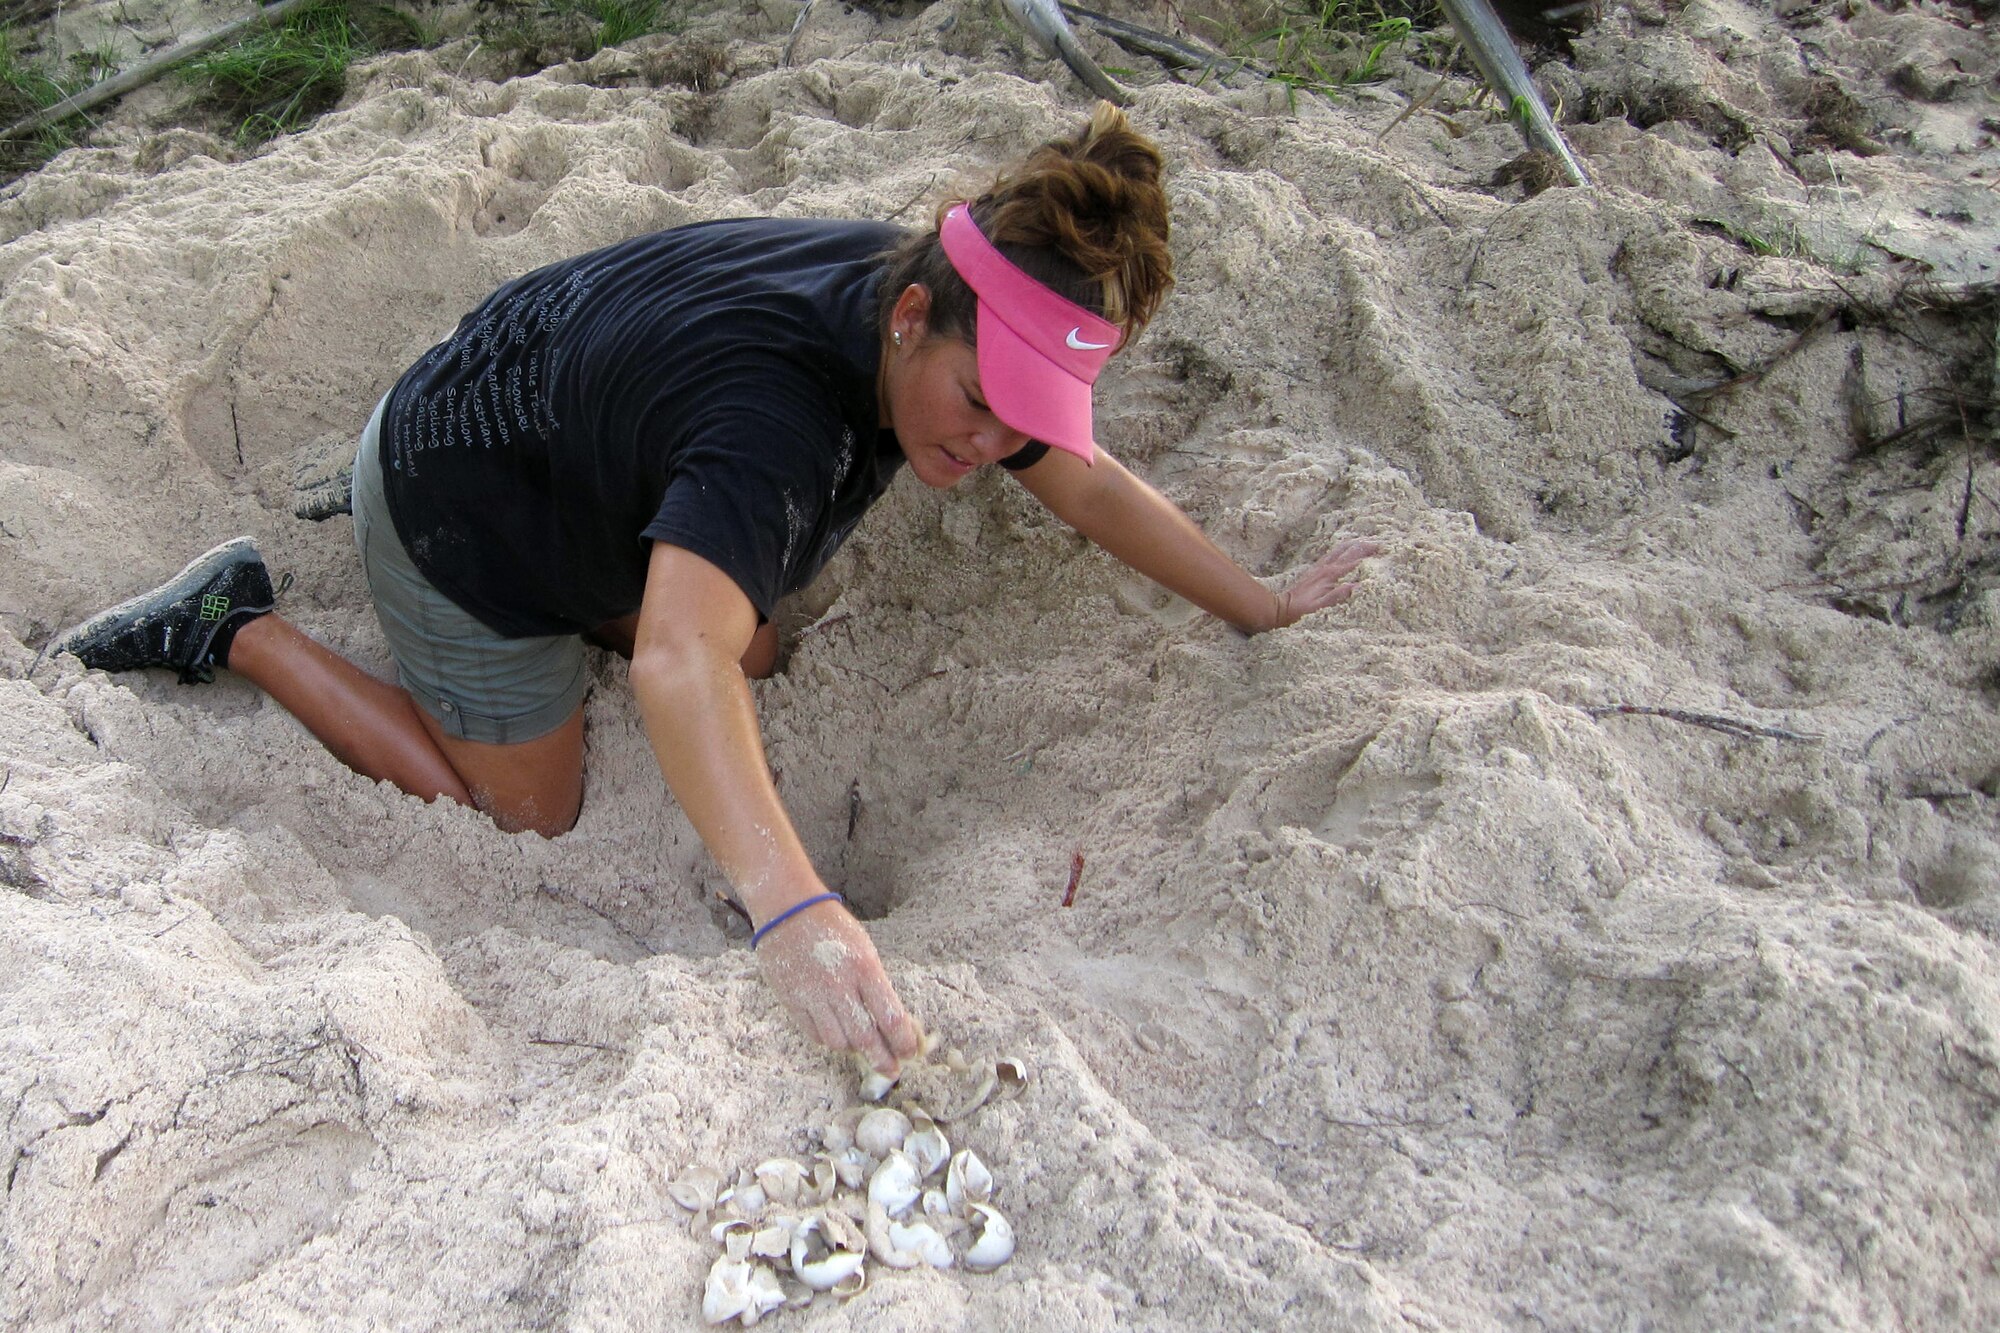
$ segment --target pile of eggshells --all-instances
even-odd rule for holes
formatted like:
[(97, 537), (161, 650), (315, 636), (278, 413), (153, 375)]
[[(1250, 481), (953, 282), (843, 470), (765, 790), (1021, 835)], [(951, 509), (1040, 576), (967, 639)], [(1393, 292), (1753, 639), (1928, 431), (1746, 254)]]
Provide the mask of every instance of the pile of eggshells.
[[(958, 1127), (988, 1102), (1018, 1095), (1026, 1084), (1023, 1062), (1009, 1057), (988, 1063), (977, 1074), (952, 1050), (945, 1065), (974, 1083), (947, 1114), (933, 1117), (908, 1093), (892, 1104), (848, 1107), (820, 1132), (822, 1147), (809, 1162), (777, 1157), (737, 1172), (732, 1183), (711, 1167), (691, 1166), (668, 1186), (672, 1199), (692, 1213), (691, 1232), (706, 1233), (724, 1248), (707, 1275), (702, 1308), (709, 1324), (737, 1319), (747, 1328), (777, 1309), (854, 1296), (866, 1288), (868, 1258), (897, 1270), (926, 1265), (988, 1272), (1008, 1262), (1016, 1249), (1013, 1228), (992, 1203), (996, 1182), (988, 1168), (970, 1148), (954, 1152), (942, 1125)], [(890, 1080), (869, 1073), (862, 1078), (862, 1097), (878, 1103), (894, 1088)]]

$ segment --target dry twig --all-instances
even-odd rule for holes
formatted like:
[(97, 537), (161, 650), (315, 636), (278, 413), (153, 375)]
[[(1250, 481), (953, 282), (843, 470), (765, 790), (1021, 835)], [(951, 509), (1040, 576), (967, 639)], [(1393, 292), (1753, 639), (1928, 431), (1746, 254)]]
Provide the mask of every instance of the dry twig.
[(1812, 742), (1823, 741), (1823, 736), (1756, 724), (1720, 715), (1666, 707), (1625, 704), (1617, 704), (1586, 708), (1586, 713), (1594, 719), (1617, 715), (1632, 716), (1652, 716), (1710, 729), (1744, 738), (1757, 738)]
[(625, 1050), (621, 1047), (588, 1041), (547, 1037), (530, 1037), (527, 1043), (533, 1045), (569, 1047), (587, 1049), (610, 1053), (625, 1054)]
[(1072, 856), (1069, 877), (1066, 889), (1060, 905), (1065, 908), (1072, 907), (1084, 865), (1084, 854), (1078, 849)]

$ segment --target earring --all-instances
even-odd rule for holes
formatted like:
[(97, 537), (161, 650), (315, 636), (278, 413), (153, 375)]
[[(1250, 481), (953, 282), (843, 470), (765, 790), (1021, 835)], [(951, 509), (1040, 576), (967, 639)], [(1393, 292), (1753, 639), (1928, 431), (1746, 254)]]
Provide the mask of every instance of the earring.
[(904, 338), (902, 333), (899, 329), (892, 332), (892, 340), (895, 346), (899, 347), (903, 346)]

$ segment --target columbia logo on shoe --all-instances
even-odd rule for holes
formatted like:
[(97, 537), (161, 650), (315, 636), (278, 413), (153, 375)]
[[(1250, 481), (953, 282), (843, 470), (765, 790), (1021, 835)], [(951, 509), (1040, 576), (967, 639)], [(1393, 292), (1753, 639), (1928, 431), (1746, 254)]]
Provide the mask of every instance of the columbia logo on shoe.
[(51, 651), (73, 653), (90, 668), (114, 671), (162, 666), (177, 671), (183, 681), (207, 680), (214, 668), (227, 666), (227, 650), (235, 632), (251, 619), (272, 609), (276, 597), (263, 562), (250, 538), (237, 538), (199, 556), (168, 582), (117, 605), (69, 631), (51, 645)]

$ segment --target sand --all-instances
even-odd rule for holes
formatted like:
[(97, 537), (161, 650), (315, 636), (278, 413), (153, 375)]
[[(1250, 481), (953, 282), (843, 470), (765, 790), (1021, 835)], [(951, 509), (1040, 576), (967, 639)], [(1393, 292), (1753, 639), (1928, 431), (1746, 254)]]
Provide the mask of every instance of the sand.
[[(1544, 67), (1595, 191), (1490, 183), (1521, 146), (1460, 78), (1398, 123), (1437, 76), (1411, 67), (1336, 104), (1260, 86), (1143, 86), (1132, 111), (1169, 157), (1180, 288), (1100, 390), (1101, 438), (1259, 574), (1281, 578), (1345, 535), (1383, 544), (1349, 605), (1249, 640), (1124, 573), (995, 475), (939, 497), (905, 477), (786, 620), (788, 661), (756, 694), (781, 790), (822, 873), (857, 900), (905, 1001), (952, 1045), (1024, 1058), (1031, 1084), (963, 1130), (994, 1168), (1021, 1248), (998, 1274), (886, 1273), (856, 1300), (775, 1314), (779, 1327), (902, 1329), (1974, 1328), (2000, 1323), (2000, 822), (2000, 488), (1992, 444), (1993, 310), (1958, 300), (1996, 275), (1995, 47), (1977, 7), (1638, 2)], [(0, 1325), (24, 1329), (672, 1328), (694, 1326), (710, 1258), (665, 1187), (684, 1171), (800, 1152), (855, 1092), (849, 1072), (788, 1027), (651, 759), (621, 661), (597, 662), (582, 823), (550, 842), (356, 778), (246, 683), (93, 673), (37, 654), (52, 633), (244, 532), (292, 579), (284, 613), (338, 650), (386, 669), (344, 518), (297, 519), (298, 487), (342, 452), (400, 370), (505, 276), (643, 230), (741, 213), (917, 219), (929, 192), (1081, 120), (1087, 95), (980, 2), (815, 13), (780, 68), (796, 7), (774, 0), (536, 76), (497, 83), (471, 39), (362, 66), (337, 112), (253, 155), (134, 114), (0, 198)], [(1848, 90), (1863, 112), (1830, 127), (1818, 79)]]

